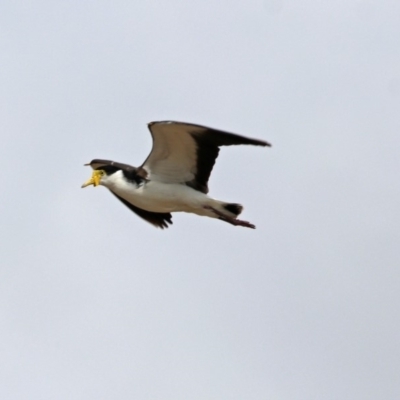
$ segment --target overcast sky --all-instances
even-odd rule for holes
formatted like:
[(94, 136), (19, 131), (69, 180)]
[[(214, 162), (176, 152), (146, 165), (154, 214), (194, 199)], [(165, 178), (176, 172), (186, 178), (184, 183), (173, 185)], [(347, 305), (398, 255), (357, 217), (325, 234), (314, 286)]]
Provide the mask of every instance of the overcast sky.
[[(152, 400), (313, 400), (398, 400), (400, 396), (400, 210), (400, 45), (400, 2), (396, 0), (296, 1), (292, 0), (202, 1), (1, 1), (0, 6), (0, 91), (1, 167), (0, 230), (0, 398), (7, 400), (147, 399)], [(222, 149), (210, 181), (210, 195), (219, 199), (244, 204), (243, 218), (257, 225), (257, 230), (235, 227), (214, 219), (176, 213), (171, 229), (160, 231), (131, 213), (102, 187), (79, 189), (91, 171), (82, 165), (94, 158), (105, 158), (140, 166), (152, 147), (147, 122), (167, 119), (197, 123), (269, 141), (273, 148), (242, 146)]]

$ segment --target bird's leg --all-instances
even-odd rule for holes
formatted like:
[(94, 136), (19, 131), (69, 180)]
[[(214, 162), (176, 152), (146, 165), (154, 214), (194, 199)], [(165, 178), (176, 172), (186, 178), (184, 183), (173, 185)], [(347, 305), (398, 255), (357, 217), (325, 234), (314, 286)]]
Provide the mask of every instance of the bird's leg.
[(247, 227), (253, 229), (257, 228), (252, 224), (246, 221), (241, 220), (237, 219), (227, 216), (221, 212), (210, 206), (204, 206), (204, 208), (208, 210), (212, 210), (215, 214), (219, 216), (219, 219), (229, 223), (235, 226), (240, 226)]

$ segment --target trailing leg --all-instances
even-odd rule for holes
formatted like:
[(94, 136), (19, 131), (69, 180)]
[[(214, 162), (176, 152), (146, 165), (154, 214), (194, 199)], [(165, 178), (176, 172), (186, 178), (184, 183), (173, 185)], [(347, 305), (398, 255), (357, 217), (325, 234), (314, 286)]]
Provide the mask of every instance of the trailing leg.
[(213, 211), (218, 217), (218, 219), (222, 220), (231, 224), (235, 226), (241, 226), (253, 229), (257, 228), (252, 224), (246, 221), (244, 221), (228, 216), (215, 208), (210, 206), (204, 206), (205, 209)]

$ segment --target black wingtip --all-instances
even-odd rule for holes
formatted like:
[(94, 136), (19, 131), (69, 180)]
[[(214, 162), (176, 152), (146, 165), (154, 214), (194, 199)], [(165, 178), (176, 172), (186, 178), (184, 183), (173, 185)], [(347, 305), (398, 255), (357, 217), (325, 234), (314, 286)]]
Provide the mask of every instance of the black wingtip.
[(169, 213), (169, 217), (165, 217), (165, 218), (162, 222), (158, 223), (151, 222), (149, 221), (154, 226), (163, 230), (169, 228), (173, 223), (172, 219), (172, 215), (170, 214)]
[(258, 145), (265, 147), (272, 147), (272, 144), (268, 142), (264, 141), (258, 140), (256, 141), (258, 142), (253, 144)]

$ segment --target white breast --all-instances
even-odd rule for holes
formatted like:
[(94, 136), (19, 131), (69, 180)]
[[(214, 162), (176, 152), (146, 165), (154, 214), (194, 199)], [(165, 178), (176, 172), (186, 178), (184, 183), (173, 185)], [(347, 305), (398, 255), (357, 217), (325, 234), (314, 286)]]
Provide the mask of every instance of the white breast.
[(178, 211), (195, 212), (209, 202), (208, 196), (185, 185), (166, 183), (154, 181), (145, 182), (139, 185), (126, 179), (121, 170), (115, 173), (102, 179), (101, 184), (129, 202), (134, 205), (145, 210), (155, 212), (171, 212)]

